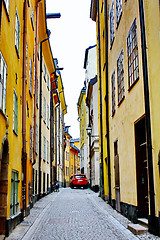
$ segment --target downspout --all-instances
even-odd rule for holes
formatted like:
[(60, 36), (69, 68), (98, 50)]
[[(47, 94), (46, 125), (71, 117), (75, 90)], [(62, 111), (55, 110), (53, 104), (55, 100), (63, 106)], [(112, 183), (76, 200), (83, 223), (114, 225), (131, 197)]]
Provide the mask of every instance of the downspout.
[[(152, 148), (151, 129), (151, 121), (150, 112), (149, 93), (149, 87), (148, 74), (148, 70), (146, 46), (145, 26), (144, 13), (143, 0), (139, 0), (140, 21), (141, 31), (142, 51), (142, 57), (143, 71), (144, 91), (145, 103), (146, 123), (147, 143), (147, 150), (148, 164), (149, 184), (150, 203), (150, 207), (149, 226), (149, 230), (151, 233), (155, 233), (158, 232), (158, 228), (156, 223), (155, 210), (155, 201), (154, 184), (153, 167)], [(157, 230), (156, 228), (157, 226)]]
[(27, 34), (27, 0), (25, 0), (24, 3), (24, 23), (23, 42), (23, 65), (22, 88), (22, 171), (23, 175), (22, 186), (22, 214), (24, 218), (26, 215), (26, 164), (27, 160), (26, 145), (26, 84), (27, 80), (26, 65), (26, 52)]
[(0, 0), (0, 40), (1, 38), (1, 27), (2, 13), (2, 0)]
[(50, 105), (50, 117), (51, 115), (50, 120), (50, 134), (51, 138), (50, 143), (50, 176), (51, 181), (50, 183), (51, 187), (51, 191), (52, 193), (53, 186), (52, 182), (53, 174), (53, 164), (52, 166), (54, 159), (54, 110), (53, 101), (53, 97), (52, 82), (51, 85), (51, 90)]
[(110, 134), (109, 127), (109, 97), (108, 95), (109, 91), (108, 86), (109, 88), (108, 75), (108, 29), (107, 12), (107, 0), (104, 1), (105, 11), (105, 38), (106, 54), (106, 123), (107, 135), (106, 133), (107, 139), (107, 156), (108, 172), (108, 177), (109, 193), (109, 197), (108, 201), (110, 205), (111, 203), (111, 176), (110, 159), (110, 137), (109, 132)]
[(100, 40), (100, 23), (99, 6), (99, 0), (97, 0), (97, 6), (98, 22), (98, 50), (99, 62), (98, 60), (99, 64), (99, 85), (100, 101), (100, 127), (101, 143), (101, 155), (100, 172), (100, 192), (102, 198), (104, 194), (104, 181), (103, 164), (103, 134), (102, 117), (102, 94), (101, 73), (101, 57)]
[(58, 130), (57, 123), (58, 123), (57, 118), (57, 111), (59, 110), (57, 110), (60, 103), (58, 103), (55, 107), (55, 163), (56, 167), (55, 180), (55, 181), (59, 180), (57, 178), (57, 152), (58, 154), (57, 147), (57, 141), (58, 143), (57, 138), (58, 138), (57, 135), (57, 128)]
[(35, 45), (36, 43), (35, 52), (35, 88), (34, 103), (34, 134), (33, 139), (34, 137), (33, 142), (33, 160), (32, 167), (36, 162), (36, 107), (37, 93), (38, 95), (37, 90), (37, 70), (38, 62), (37, 55), (38, 49), (37, 51), (38, 43), (38, 27), (39, 23), (38, 25), (39, 13), (39, 1), (37, 1), (36, 6), (36, 41)]
[[(58, 133), (59, 131), (58, 138), (59, 136), (58, 141), (58, 150), (59, 156), (57, 157), (59, 157), (58, 161), (58, 165), (59, 165), (61, 164), (60, 163), (60, 130), (61, 132), (60, 125), (60, 104), (59, 106), (58, 110), (59, 108), (58, 115), (59, 113), (58, 118), (59, 118), (58, 121), (59, 130)], [(58, 166), (58, 169), (61, 175), (61, 173), (59, 167), (60, 166)], [(58, 182), (59, 180), (59, 173), (58, 175)]]
[(41, 121), (42, 111), (42, 44), (49, 39), (49, 37), (45, 39), (40, 42), (40, 87), (39, 102), (39, 192), (38, 197), (40, 200), (41, 196), (41, 148), (42, 150), (41, 141), (42, 143), (41, 138), (41, 131), (42, 125)]

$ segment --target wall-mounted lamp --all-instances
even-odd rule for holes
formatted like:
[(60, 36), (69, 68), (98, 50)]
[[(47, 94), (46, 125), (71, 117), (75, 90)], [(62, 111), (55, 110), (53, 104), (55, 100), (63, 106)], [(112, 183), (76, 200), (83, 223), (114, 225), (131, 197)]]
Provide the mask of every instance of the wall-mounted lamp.
[(86, 130), (87, 130), (87, 135), (90, 136), (91, 136), (92, 130), (91, 126), (88, 126)]

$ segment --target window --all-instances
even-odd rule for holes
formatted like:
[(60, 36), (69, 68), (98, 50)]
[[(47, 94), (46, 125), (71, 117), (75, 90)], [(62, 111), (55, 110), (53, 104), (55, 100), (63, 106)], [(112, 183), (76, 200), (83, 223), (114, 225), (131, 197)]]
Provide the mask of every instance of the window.
[(111, 48), (114, 40), (115, 35), (114, 24), (114, 2), (112, 2), (112, 4), (110, 12), (110, 46)]
[(27, 64), (28, 66), (27, 61), (28, 51), (28, 47), (26, 42), (26, 81), (27, 79)]
[(46, 66), (44, 62), (44, 78), (46, 82)]
[(36, 103), (37, 109), (38, 107), (38, 93), (39, 95), (38, 90), (38, 77), (37, 80), (37, 92)]
[(32, 26), (33, 28), (34, 19), (34, 15), (33, 6), (31, 2), (31, 20)]
[(9, 15), (9, 0), (4, 0), (7, 12)]
[(17, 134), (18, 130), (18, 98), (15, 90), (14, 91), (13, 107), (13, 129), (16, 134)]
[(43, 109), (43, 119), (46, 124), (46, 98), (44, 96)]
[(111, 77), (112, 91), (112, 117), (115, 113), (115, 109), (116, 107), (115, 100), (115, 68), (114, 70)]
[(125, 93), (124, 86), (124, 71), (123, 56), (123, 47), (119, 55), (117, 62), (117, 72), (118, 88), (118, 104), (120, 104), (124, 98), (125, 95), (123, 94)]
[(137, 30), (136, 19), (135, 19), (127, 37), (127, 42), (128, 60), (128, 70), (129, 84), (129, 88), (131, 88), (134, 83), (139, 79), (139, 74), (138, 57), (138, 51), (137, 34)]
[(32, 97), (32, 61), (30, 56), (30, 61), (29, 74), (29, 91)]
[(47, 103), (47, 128), (49, 128), (49, 105)]
[(19, 184), (18, 176), (18, 172), (13, 170), (12, 169), (11, 182), (11, 197), (10, 210), (10, 214), (11, 216), (16, 214), (18, 210), (18, 204), (19, 206), (18, 199), (18, 182)]
[(19, 56), (19, 51), (20, 37), (20, 24), (18, 14), (17, 9), (16, 7), (16, 12), (15, 27), (15, 45), (18, 56)]
[(47, 85), (48, 91), (50, 87), (49, 86), (50, 81), (49, 76), (48, 74), (47, 77)]
[(32, 161), (32, 126), (30, 124), (30, 161)]
[(116, 20), (117, 26), (118, 26), (122, 13), (122, 0), (116, 0)]
[(47, 139), (47, 163), (49, 163), (49, 141)]
[(0, 108), (3, 112), (5, 115), (6, 109), (6, 91), (7, 75), (7, 66), (1, 52), (0, 53)]
[(36, 144), (35, 151), (37, 155), (38, 152), (38, 125), (36, 123)]
[(44, 135), (43, 140), (43, 160), (46, 161), (46, 137)]

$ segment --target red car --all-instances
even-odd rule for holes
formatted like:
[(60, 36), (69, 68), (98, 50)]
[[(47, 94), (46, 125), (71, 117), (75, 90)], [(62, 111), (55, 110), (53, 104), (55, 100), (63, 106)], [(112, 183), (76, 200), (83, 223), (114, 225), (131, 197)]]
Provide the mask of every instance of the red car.
[(88, 181), (85, 174), (73, 174), (75, 175), (71, 176), (71, 181), (70, 186), (73, 190), (74, 187), (80, 187), (78, 188), (82, 187), (86, 189), (88, 188)]

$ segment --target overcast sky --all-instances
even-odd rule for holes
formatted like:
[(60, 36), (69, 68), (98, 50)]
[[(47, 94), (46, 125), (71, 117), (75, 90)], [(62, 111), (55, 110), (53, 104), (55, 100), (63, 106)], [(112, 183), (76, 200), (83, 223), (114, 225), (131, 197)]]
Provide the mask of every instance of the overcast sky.
[(79, 132), (79, 122), (77, 121), (78, 115), (77, 108), (77, 104), (80, 93), (84, 83), (85, 75), (85, 71), (83, 67), (85, 54), (85, 49), (96, 44), (96, 24), (90, 18), (90, 6), (91, 0), (46, 0), (46, 13), (61, 13), (61, 19), (47, 19), (47, 26), (51, 33), (50, 40), (53, 56), (53, 57), (58, 59), (58, 63), (59, 67), (63, 67), (65, 69), (61, 72), (64, 88), (65, 98), (67, 106), (67, 113), (65, 116), (65, 122), (66, 126), (71, 126), (69, 132), (73, 138), (78, 138), (80, 133)]

